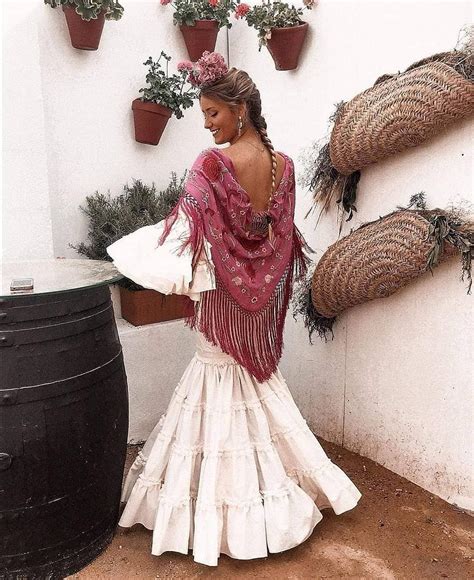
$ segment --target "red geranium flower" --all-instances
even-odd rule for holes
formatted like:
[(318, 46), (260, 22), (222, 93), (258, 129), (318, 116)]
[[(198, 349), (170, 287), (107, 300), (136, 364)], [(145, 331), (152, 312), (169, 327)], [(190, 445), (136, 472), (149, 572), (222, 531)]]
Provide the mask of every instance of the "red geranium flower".
[(213, 7), (217, 7), (217, 6), (219, 2), (219, 0), (207, 0), (209, 1), (209, 5)]
[(235, 12), (235, 17), (238, 18), (242, 18), (246, 16), (250, 9), (250, 6), (244, 3), (237, 5)]

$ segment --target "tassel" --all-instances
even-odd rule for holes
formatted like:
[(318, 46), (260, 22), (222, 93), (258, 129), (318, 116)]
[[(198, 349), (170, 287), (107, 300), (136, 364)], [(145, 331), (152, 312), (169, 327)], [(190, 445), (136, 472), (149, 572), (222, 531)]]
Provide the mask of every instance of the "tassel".
[(274, 240), (275, 238), (273, 230), (272, 221), (270, 220), (268, 224), (268, 240), (273, 249), (274, 249)]

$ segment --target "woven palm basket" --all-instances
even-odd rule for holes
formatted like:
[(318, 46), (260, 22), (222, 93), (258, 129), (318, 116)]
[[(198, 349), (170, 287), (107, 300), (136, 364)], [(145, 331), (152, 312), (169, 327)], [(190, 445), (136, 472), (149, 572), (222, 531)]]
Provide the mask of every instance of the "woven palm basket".
[(402, 73), (394, 75), (384, 75), (377, 80), (375, 85), (347, 102), (339, 104), (332, 119), (334, 123), (329, 142), (321, 148), (314, 163), (310, 185), (316, 203), (322, 203), (322, 211), (328, 208), (334, 198), (349, 215), (347, 221), (351, 219), (355, 206), (356, 192), (361, 169), (391, 155), (421, 144), (449, 125), (474, 113), (474, 61), (472, 45), (463, 50), (437, 54), (416, 63)]
[(342, 175), (348, 175), (382, 159), (424, 142), (448, 125), (473, 113), (474, 109), (474, 84), (443, 62), (431, 62), (379, 83), (354, 98), (342, 107), (332, 130), (329, 147), (332, 164)]
[(459, 219), (456, 215), (439, 210), (402, 209), (362, 226), (330, 246), (321, 258), (310, 281), (297, 298), (295, 312), (303, 315), (310, 334), (316, 330), (323, 339), (330, 332), (337, 315), (350, 307), (375, 299), (389, 296), (444, 260), (457, 254), (461, 254), (463, 273), (467, 274), (469, 281), (468, 293), (471, 286), (470, 268), (474, 250), (474, 223)]

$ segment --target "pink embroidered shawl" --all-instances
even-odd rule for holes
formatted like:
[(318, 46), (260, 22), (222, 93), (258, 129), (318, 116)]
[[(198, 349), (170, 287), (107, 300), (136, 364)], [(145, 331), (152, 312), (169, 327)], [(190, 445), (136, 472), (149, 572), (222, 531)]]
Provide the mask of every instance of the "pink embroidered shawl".
[[(187, 321), (190, 325), (199, 329), (210, 342), (218, 346), (243, 366), (260, 382), (268, 379), (276, 369), (282, 352), (284, 324), (292, 289), (293, 277), (305, 274), (307, 262), (303, 249), (309, 250), (293, 222), (295, 203), (295, 184), (293, 161), (284, 154), (285, 168), (280, 182), (272, 197), (272, 202), (268, 212), (254, 212), (247, 192), (237, 182), (232, 161), (217, 149), (209, 149), (202, 152), (190, 171), (183, 196), (167, 219), (160, 243), (166, 239), (180, 209), (186, 214), (190, 223), (190, 237), (183, 241), (183, 249), (191, 244), (194, 257), (193, 268), (202, 253), (204, 237), (209, 242), (216, 276), (216, 289), (202, 293), (199, 305)], [(273, 238), (271, 244), (268, 236), (268, 220), (272, 222)]]

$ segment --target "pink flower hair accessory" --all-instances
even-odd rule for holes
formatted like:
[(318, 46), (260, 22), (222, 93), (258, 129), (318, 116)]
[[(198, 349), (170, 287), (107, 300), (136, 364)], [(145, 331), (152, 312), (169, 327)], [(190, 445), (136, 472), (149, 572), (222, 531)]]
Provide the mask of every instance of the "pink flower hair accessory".
[(189, 78), (189, 82), (194, 86), (200, 88), (204, 86), (212, 84), (224, 76), (229, 70), (223, 56), (220, 53), (205, 51), (200, 59), (195, 63), (188, 61), (184, 61), (179, 63), (178, 67), (186, 68), (190, 71)]

